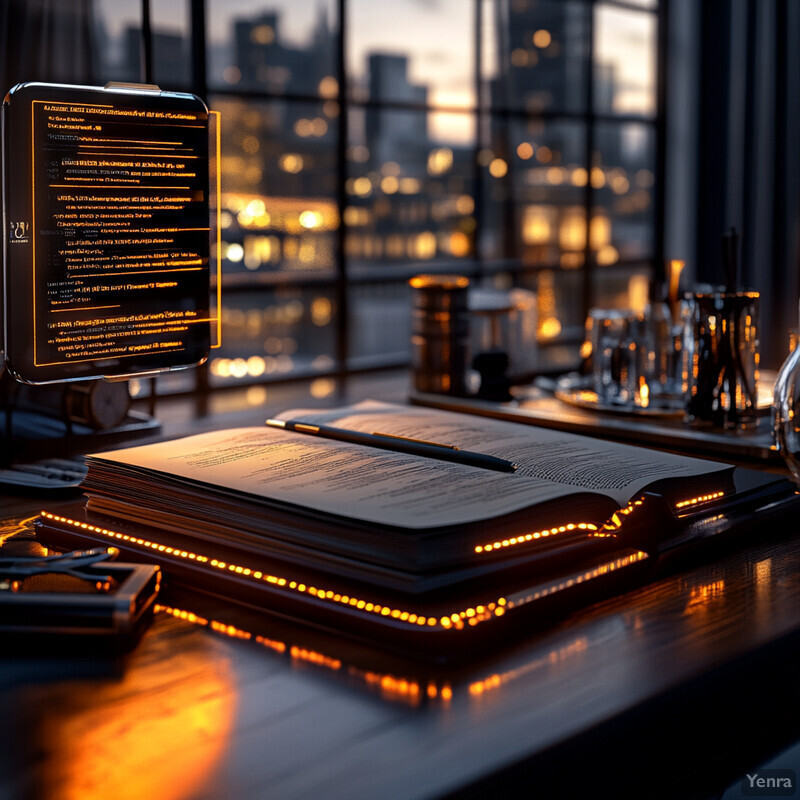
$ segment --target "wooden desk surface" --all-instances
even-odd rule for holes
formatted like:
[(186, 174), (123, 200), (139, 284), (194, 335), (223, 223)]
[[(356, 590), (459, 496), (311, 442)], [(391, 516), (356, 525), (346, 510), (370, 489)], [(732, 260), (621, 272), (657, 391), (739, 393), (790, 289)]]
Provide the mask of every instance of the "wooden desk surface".
[[(673, 567), (654, 582), (571, 615), (496, 652), (477, 653), (464, 667), (430, 669), (196, 596), (164, 594), (172, 612), (160, 610), (136, 649), (126, 656), (0, 652), (0, 742), (0, 798), (289, 798), (430, 798), (459, 793), (464, 796), (708, 797), (800, 736), (797, 670), (800, 635), (800, 539), (791, 531), (764, 531), (762, 538), (709, 559)], [(39, 509), (41, 499), (0, 496), (1, 517), (18, 519)], [(209, 420), (191, 421), (178, 415), (169, 426), (204, 427)], [(180, 608), (201, 616), (200, 622), (180, 618)], [(254, 412), (234, 411), (243, 419)]]

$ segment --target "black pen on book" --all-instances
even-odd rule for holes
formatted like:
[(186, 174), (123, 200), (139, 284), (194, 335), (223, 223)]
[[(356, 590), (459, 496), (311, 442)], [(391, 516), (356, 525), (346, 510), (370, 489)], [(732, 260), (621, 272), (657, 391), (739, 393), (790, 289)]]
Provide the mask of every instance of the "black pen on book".
[(456, 446), (378, 432), (368, 433), (292, 420), (267, 419), (266, 426), (319, 436), (325, 438), (415, 455), (503, 472), (515, 472), (517, 465), (509, 461), (485, 454), (460, 449)]

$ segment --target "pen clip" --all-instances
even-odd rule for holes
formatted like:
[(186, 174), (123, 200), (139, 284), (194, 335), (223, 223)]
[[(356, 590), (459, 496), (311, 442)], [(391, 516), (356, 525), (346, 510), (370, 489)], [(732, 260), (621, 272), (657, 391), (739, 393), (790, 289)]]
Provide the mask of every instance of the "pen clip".
[(435, 442), (392, 434), (375, 431), (373, 431), (371, 435), (392, 439), (443, 448), (450, 450), (459, 451), (461, 448), (457, 446), (453, 445)]
[(280, 428), (304, 433), (319, 434), (320, 430), (319, 426), (313, 425), (309, 423), (305, 423), (293, 421), (285, 421), (277, 419), (267, 419), (265, 423), (268, 427)]

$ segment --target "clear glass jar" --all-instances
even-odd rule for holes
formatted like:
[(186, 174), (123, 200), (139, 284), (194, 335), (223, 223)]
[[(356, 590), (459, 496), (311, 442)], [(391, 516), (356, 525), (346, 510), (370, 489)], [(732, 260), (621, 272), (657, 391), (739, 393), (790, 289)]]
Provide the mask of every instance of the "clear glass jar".
[(796, 482), (800, 482), (800, 343), (798, 343), (782, 365), (775, 381), (772, 412), (773, 426), (773, 436), (776, 446), (783, 457)]

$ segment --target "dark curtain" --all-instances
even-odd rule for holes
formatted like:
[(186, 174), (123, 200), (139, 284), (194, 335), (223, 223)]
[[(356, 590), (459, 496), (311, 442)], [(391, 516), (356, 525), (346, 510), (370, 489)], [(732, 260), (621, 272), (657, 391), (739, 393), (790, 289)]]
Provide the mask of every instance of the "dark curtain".
[(0, 91), (3, 95), (17, 83), (27, 81), (42, 81), (62, 83), (92, 84), (97, 82), (99, 71), (99, 58), (92, 10), (93, 0), (3, 0), (0, 4)]
[(722, 283), (721, 233), (734, 224), (742, 233), (742, 283), (761, 292), (761, 346), (762, 366), (776, 368), (787, 354), (789, 329), (798, 325), (798, 299), (800, 295), (800, 148), (796, 145), (800, 139), (800, 4), (794, 0), (703, 0), (701, 16), (701, 58), (698, 160), (699, 180), (697, 249), (698, 278), (713, 283)]

